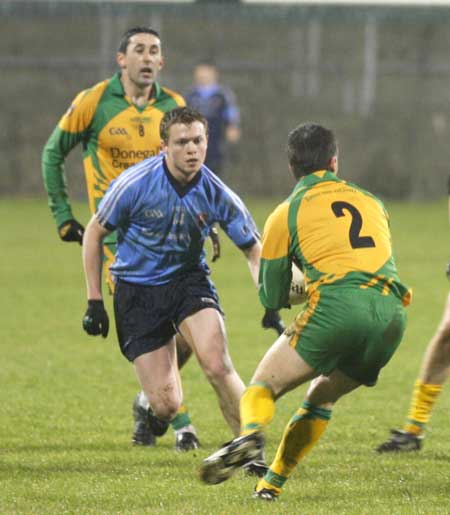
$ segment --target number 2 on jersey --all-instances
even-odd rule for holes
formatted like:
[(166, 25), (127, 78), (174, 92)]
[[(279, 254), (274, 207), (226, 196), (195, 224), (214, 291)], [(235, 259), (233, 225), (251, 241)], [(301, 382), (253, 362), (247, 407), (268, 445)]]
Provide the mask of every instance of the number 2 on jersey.
[(336, 217), (340, 217), (344, 216), (344, 210), (348, 211), (352, 218), (349, 231), (349, 238), (351, 247), (355, 249), (360, 248), (366, 248), (375, 247), (375, 243), (372, 237), (368, 236), (360, 236), (360, 232), (362, 227), (362, 216), (356, 207), (349, 203), (344, 201), (336, 201), (331, 204), (332, 211)]

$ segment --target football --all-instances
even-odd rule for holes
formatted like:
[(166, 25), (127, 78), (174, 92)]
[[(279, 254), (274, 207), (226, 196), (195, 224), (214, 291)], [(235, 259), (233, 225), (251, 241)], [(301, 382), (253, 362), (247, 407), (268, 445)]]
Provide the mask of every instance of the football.
[(305, 302), (307, 297), (306, 293), (305, 280), (304, 275), (300, 269), (294, 264), (292, 264), (292, 279), (290, 288), (289, 299), (289, 303), (292, 305), (297, 305)]

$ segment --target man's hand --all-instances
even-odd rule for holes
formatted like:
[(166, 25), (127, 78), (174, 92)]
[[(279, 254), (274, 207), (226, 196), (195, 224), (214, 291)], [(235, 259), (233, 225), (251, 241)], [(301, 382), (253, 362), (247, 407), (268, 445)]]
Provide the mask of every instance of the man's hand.
[(279, 336), (284, 332), (285, 326), (277, 310), (266, 309), (266, 310), (261, 322), (263, 329), (274, 329)]
[(84, 330), (90, 335), (97, 335), (101, 334), (105, 339), (108, 334), (109, 328), (109, 319), (102, 300), (88, 300), (88, 307), (86, 312), (83, 318), (82, 325)]
[(213, 251), (212, 262), (216, 262), (215, 261), (220, 258), (221, 249), (219, 235), (217, 228), (213, 226), (210, 231), (209, 235), (212, 243)]
[(80, 223), (73, 219), (72, 219), (65, 222), (58, 227), (58, 233), (61, 239), (66, 242), (78, 242), (81, 246), (84, 232), (84, 227)]
[(446, 268), (446, 274), (448, 279), (450, 280), (450, 261), (449, 261)]

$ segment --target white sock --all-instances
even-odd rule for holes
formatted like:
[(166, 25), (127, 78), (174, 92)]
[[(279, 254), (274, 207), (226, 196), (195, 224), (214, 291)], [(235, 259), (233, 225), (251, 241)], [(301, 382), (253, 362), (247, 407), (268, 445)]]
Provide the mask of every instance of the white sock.
[(186, 432), (192, 433), (196, 435), (196, 431), (194, 426), (191, 424), (187, 426), (185, 426), (175, 431), (176, 436), (178, 434), (180, 434)]
[(139, 394), (139, 398), (138, 401), (139, 405), (147, 410), (149, 409), (150, 405), (146, 396), (144, 392), (142, 390)]

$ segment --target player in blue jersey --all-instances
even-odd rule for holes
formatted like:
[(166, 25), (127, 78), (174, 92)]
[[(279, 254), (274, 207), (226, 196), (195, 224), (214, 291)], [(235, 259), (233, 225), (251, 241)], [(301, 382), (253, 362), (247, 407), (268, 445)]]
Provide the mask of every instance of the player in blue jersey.
[(185, 94), (186, 104), (196, 109), (208, 120), (208, 146), (205, 164), (220, 176), (223, 169), (223, 164), (226, 153), (225, 148), (229, 145), (234, 145), (240, 140), (240, 113), (234, 93), (231, 89), (220, 84), (218, 80), (218, 69), (213, 61), (204, 60), (197, 63), (194, 69), (194, 86)]
[[(83, 247), (83, 259), (87, 283), (88, 307), (82, 325), (89, 334), (104, 334), (108, 328), (108, 317), (103, 304), (101, 286), (101, 242), (112, 230), (117, 230), (118, 244), (116, 259), (111, 269), (116, 282), (114, 305), (117, 333), (122, 354), (135, 366), (138, 379), (156, 417), (166, 423), (174, 417), (182, 401), (182, 388), (176, 361), (175, 335), (178, 330), (194, 350), (200, 365), (216, 392), (223, 415), (235, 435), (240, 434), (239, 401), (244, 389), (244, 384), (234, 368), (228, 351), (222, 312), (214, 285), (208, 277), (210, 272), (205, 258), (204, 243), (213, 224), (217, 222), (246, 257), (253, 280), (257, 286), (261, 247), (255, 223), (240, 198), (204, 165), (207, 146), (207, 123), (204, 117), (191, 108), (182, 107), (165, 114), (161, 123), (163, 154), (146, 160), (124, 172), (112, 183), (87, 227)], [(251, 471), (257, 473), (265, 471), (265, 466), (258, 462)]]

